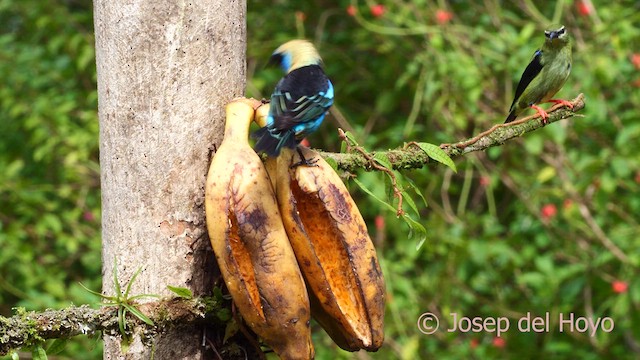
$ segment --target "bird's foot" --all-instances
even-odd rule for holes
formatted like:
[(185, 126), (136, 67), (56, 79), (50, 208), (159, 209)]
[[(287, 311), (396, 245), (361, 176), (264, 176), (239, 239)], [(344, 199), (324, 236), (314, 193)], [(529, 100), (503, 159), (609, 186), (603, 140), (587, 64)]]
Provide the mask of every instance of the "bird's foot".
[(557, 104), (561, 104), (569, 108), (569, 109), (573, 109), (574, 105), (569, 101), (561, 99), (551, 99), (547, 101), (550, 102)]
[(531, 105), (531, 108), (535, 109), (541, 117), (543, 126), (549, 124), (548, 117), (549, 119), (549, 116), (547, 112), (540, 107), (535, 105)]
[(306, 159), (302, 153), (302, 152), (298, 146), (296, 149), (301, 160), (291, 165), (290, 166), (291, 169), (304, 165), (305, 166), (317, 166), (318, 159)]

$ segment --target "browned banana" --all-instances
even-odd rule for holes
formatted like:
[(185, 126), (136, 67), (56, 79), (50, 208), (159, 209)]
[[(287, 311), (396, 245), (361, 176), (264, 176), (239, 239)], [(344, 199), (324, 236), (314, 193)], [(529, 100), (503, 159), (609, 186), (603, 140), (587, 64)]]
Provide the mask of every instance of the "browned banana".
[[(368, 234), (366, 225), (356, 205), (339, 176), (316, 151), (300, 146), (295, 150), (285, 149), (278, 158), (276, 176), (276, 191), (283, 222), (308, 287), (314, 317), (341, 348), (351, 351), (362, 349), (375, 352), (382, 344), (384, 337), (383, 325), (385, 301), (385, 291), (384, 280), (373, 244)], [(314, 166), (291, 166), (301, 161), (298, 151), (308, 160), (316, 161)]]
[(313, 359), (314, 352), (310, 336), (310, 305), (304, 282), (294, 254), (286, 234), (269, 178), (260, 159), (248, 144), (248, 129), (254, 114), (252, 103), (246, 99), (232, 101), (226, 108), (226, 121), (224, 138), (211, 163), (206, 182), (206, 199), (205, 203), (207, 226), (212, 246), (223, 277), (235, 304), (249, 327), (257, 334), (283, 359)]

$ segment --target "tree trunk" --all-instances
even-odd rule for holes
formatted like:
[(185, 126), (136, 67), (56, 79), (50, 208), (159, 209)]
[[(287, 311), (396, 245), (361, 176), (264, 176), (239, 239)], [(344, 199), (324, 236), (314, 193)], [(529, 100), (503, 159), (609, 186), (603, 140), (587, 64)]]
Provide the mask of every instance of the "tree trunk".
[[(138, 268), (143, 270), (132, 285), (131, 294), (171, 295), (166, 285), (189, 287), (197, 296), (211, 289), (212, 278), (205, 271), (207, 264), (215, 263), (206, 232), (203, 202), (205, 179), (212, 147), (220, 143), (223, 133), (225, 104), (233, 98), (243, 94), (245, 85), (246, 3), (241, 0), (206, 0), (190, 2), (163, 0), (96, 0), (94, 4), (99, 105), (101, 181), (102, 185), (103, 293), (114, 295), (113, 266), (117, 259), (118, 277), (123, 288)], [(144, 343), (138, 333), (126, 354), (121, 352), (119, 337), (105, 336), (104, 359), (149, 359), (152, 355), (156, 359), (198, 359), (203, 357), (201, 351), (202, 329), (191, 328), (173, 329)]]

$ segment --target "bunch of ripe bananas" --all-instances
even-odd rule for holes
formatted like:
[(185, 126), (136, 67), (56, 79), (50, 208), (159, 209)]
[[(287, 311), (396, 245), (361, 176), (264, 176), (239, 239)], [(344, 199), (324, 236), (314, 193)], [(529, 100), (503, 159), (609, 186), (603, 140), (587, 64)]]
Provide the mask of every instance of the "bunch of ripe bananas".
[(211, 163), (207, 179), (205, 204), (208, 231), (215, 255), (230, 294), (248, 326), (283, 359), (312, 359), (314, 355), (309, 323), (312, 315), (341, 348), (351, 351), (362, 349), (375, 352), (382, 344), (385, 290), (383, 276), (363, 218), (342, 181), (332, 168), (313, 150), (300, 147), (305, 159), (316, 159), (316, 166), (290, 166), (300, 161), (298, 152), (285, 149), (278, 158), (269, 158), (265, 166), (248, 143), (249, 127), (254, 117), (259, 124), (268, 111), (268, 106), (254, 100), (238, 99), (227, 105), (224, 138)]

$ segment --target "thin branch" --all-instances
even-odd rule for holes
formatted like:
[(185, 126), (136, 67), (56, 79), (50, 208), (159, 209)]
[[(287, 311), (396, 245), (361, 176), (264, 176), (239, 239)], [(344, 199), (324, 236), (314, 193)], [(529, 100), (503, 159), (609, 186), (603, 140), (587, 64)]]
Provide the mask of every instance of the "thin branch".
[(624, 252), (618, 247), (615, 244), (605, 233), (592, 216), (591, 212), (588, 207), (582, 200), (577, 203), (579, 211), (583, 218), (586, 222), (588, 226), (592, 229), (595, 236), (602, 244), (606, 248), (615, 256), (622, 262), (629, 263), (630, 261)]
[(402, 191), (398, 188), (397, 184), (397, 180), (393, 170), (386, 167), (378, 164), (373, 157), (373, 155), (366, 152), (364, 148), (360, 146), (355, 146), (351, 144), (343, 130), (339, 128), (338, 131), (339, 137), (344, 141), (347, 146), (347, 152), (356, 151), (361, 155), (365, 157), (371, 167), (375, 170), (385, 172), (389, 176), (395, 197), (398, 199), (398, 203), (397, 207), (396, 216), (400, 217), (405, 214), (402, 208), (403, 198)]
[[(441, 144), (440, 147), (451, 157), (464, 155), (471, 152), (485, 150), (491, 147), (501, 145), (507, 141), (543, 127), (538, 114), (537, 114), (506, 124), (498, 124), (472, 138), (451, 144)], [(429, 161), (427, 154), (417, 147), (400, 147), (385, 152), (394, 169), (415, 169), (424, 167)], [(339, 169), (351, 172), (361, 169), (368, 171), (376, 170), (375, 164), (370, 160), (375, 152), (369, 153), (368, 157), (361, 153), (335, 153), (321, 152), (321, 156), (335, 160)], [(583, 94), (579, 94), (576, 98), (571, 101), (573, 109), (568, 108), (561, 104), (554, 105), (548, 112), (548, 120), (549, 124), (565, 119), (581, 115), (575, 114), (585, 108), (585, 98)]]

